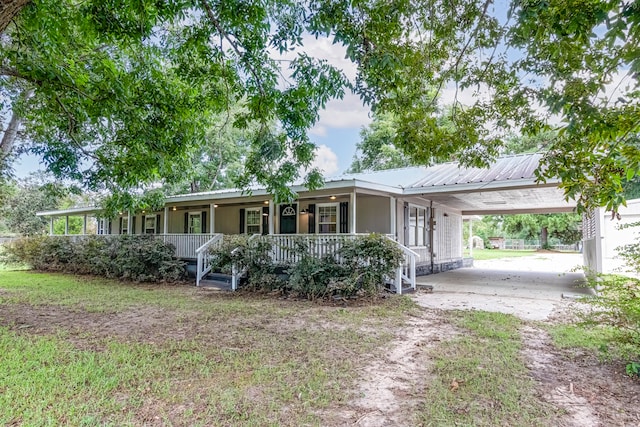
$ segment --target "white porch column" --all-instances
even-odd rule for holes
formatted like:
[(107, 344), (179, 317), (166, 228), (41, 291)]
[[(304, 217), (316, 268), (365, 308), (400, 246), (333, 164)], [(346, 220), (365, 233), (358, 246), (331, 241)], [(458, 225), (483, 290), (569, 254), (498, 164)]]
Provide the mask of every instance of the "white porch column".
[(87, 234), (87, 216), (86, 213), (83, 217), (83, 223), (82, 234), (85, 235)]
[(65, 235), (68, 235), (69, 233), (69, 217), (67, 214), (65, 217)]
[(350, 203), (352, 207), (351, 206), (350, 213), (350, 230), (351, 234), (355, 234), (356, 232), (356, 194), (355, 190), (351, 193), (350, 198)]
[(210, 205), (209, 203), (209, 233), (213, 234), (214, 233), (216, 232), (216, 207), (215, 203), (211, 203)]
[(275, 230), (274, 224), (275, 220), (274, 221), (275, 207), (274, 200), (270, 198), (269, 203), (269, 219), (268, 223), (269, 233), (270, 235), (274, 234), (274, 230)]
[(390, 197), (390, 234), (394, 236), (394, 240), (395, 238), (397, 241), (396, 228), (397, 227), (396, 220), (396, 215), (397, 211), (396, 202), (396, 198), (394, 197)]
[(164, 208), (164, 213), (163, 230), (163, 234), (168, 234), (168, 225), (169, 213), (169, 209), (166, 205)]
[(127, 234), (132, 234), (131, 230), (132, 224), (132, 217), (130, 209), (128, 212), (127, 210), (127, 215), (128, 219), (127, 224)]
[(50, 226), (49, 235), (53, 235), (54, 233), (54, 218), (52, 215), (50, 218)]
[(473, 221), (470, 217), (469, 222), (469, 249), (470, 257), (474, 256), (473, 255), (473, 227), (472, 225)]

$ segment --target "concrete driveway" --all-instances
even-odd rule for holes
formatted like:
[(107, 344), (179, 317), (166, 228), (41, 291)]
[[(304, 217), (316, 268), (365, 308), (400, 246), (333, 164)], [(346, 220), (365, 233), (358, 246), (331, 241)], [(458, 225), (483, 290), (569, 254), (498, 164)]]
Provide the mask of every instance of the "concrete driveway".
[(433, 286), (433, 293), (418, 292), (413, 296), (419, 305), (430, 308), (479, 310), (500, 312), (512, 314), (527, 320), (545, 320), (560, 304), (566, 304), (578, 297), (593, 294), (592, 290), (580, 286), (584, 283), (584, 273), (571, 271), (582, 264), (582, 254), (540, 253), (532, 256), (516, 258), (509, 258), (474, 262), (474, 267), (460, 269), (418, 278), (418, 287), (422, 284)]

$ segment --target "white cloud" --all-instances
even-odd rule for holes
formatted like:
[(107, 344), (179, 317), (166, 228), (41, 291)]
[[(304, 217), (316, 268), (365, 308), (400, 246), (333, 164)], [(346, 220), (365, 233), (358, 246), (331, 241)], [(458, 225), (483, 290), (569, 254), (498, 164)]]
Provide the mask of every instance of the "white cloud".
[(316, 148), (315, 152), (316, 156), (314, 160), (310, 166), (321, 170), (324, 176), (329, 176), (336, 173), (339, 169), (338, 162), (338, 158), (336, 154), (332, 149), (325, 145), (321, 144)]

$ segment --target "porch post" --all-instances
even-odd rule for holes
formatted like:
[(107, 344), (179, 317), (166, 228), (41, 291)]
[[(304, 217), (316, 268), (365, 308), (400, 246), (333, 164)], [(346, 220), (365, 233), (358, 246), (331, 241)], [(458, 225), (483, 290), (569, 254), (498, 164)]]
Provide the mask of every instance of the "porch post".
[(169, 213), (169, 209), (166, 205), (164, 208), (164, 213), (163, 230), (163, 234), (168, 234), (168, 223)]
[(350, 196), (350, 203), (352, 207), (351, 206), (350, 215), (350, 226), (351, 234), (355, 234), (356, 232), (356, 192), (354, 188), (354, 190)]
[(65, 235), (68, 235), (69, 233), (69, 217), (67, 214), (65, 217)]
[(83, 223), (82, 234), (85, 235), (87, 234), (87, 216), (88, 215), (84, 214), (83, 219)]
[(470, 217), (469, 222), (469, 249), (470, 257), (474, 256), (473, 255), (473, 228), (472, 223), (473, 221)]
[(128, 217), (127, 226), (127, 234), (132, 235), (130, 234), (134, 234), (131, 231), (132, 217), (131, 212), (129, 209), (127, 212), (127, 219)]
[(274, 201), (272, 197), (269, 201), (269, 219), (268, 224), (269, 230), (269, 234), (272, 235), (274, 234), (274, 228), (275, 230), (274, 223), (274, 214), (275, 210)]
[(396, 198), (394, 197), (390, 197), (390, 234), (392, 234), (397, 241), (396, 228), (397, 227), (396, 220), (396, 215), (397, 211), (396, 204)]
[(50, 218), (50, 226), (49, 235), (51, 235), (51, 237), (54, 233), (54, 218), (52, 215)]
[(209, 233), (213, 234), (214, 233), (216, 232), (215, 227), (216, 229), (216, 207), (215, 203), (210, 203), (209, 206)]

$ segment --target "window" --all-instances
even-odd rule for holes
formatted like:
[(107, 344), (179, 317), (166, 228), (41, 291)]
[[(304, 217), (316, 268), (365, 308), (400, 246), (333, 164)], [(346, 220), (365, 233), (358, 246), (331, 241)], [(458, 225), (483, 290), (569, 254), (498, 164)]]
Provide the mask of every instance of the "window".
[(198, 234), (202, 233), (202, 216), (201, 212), (189, 212), (188, 217), (188, 234)]
[(261, 234), (262, 212), (262, 208), (252, 208), (250, 209), (246, 209), (246, 234)]
[(145, 215), (144, 228), (144, 234), (156, 234), (156, 215), (147, 215), (146, 217)]
[(427, 215), (428, 209), (415, 206), (409, 206), (409, 239), (408, 246), (428, 246), (429, 242), (428, 235), (429, 231), (428, 226), (428, 217)]
[(128, 234), (129, 230), (128, 222), (129, 223), (128, 217), (122, 217), (121, 220), (121, 231), (120, 229), (121, 234)]
[(317, 205), (317, 215), (318, 233), (324, 234), (329, 233), (338, 233), (338, 204), (326, 204), (322, 205)]
[(97, 234), (101, 235), (106, 234), (107, 234), (108, 230), (108, 220), (106, 219), (98, 219), (97, 224)]

